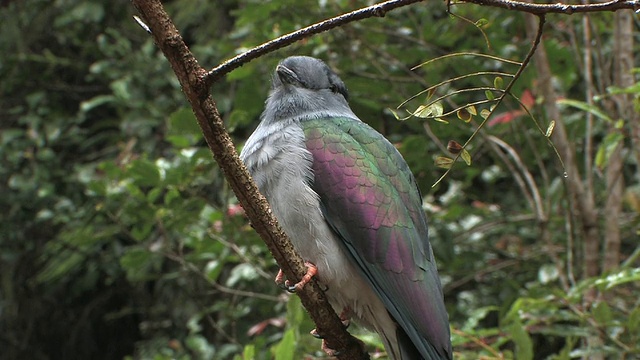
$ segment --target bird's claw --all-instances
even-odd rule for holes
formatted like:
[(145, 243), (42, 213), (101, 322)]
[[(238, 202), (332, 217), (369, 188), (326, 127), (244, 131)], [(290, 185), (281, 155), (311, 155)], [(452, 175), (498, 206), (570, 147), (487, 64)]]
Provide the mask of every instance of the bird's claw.
[(318, 339), (323, 339), (323, 336), (322, 336), (318, 333), (317, 329), (314, 328), (314, 329), (310, 331), (310, 334), (314, 337)]
[(296, 291), (296, 286), (294, 285), (290, 285), (290, 283), (287, 279), (287, 281), (281, 283), (277, 283), (277, 286), (283, 290), (284, 290), (290, 293), (295, 293)]
[(317, 273), (317, 267), (313, 264), (307, 261), (303, 264), (307, 267), (307, 271), (300, 281), (291, 286), (290, 280), (284, 280), (285, 274), (280, 269), (276, 276), (275, 281), (278, 286), (284, 290), (293, 293), (302, 289)]
[[(350, 319), (351, 311), (349, 307), (345, 307), (339, 316), (344, 328), (347, 329), (350, 325)], [(310, 333), (313, 337), (320, 339), (324, 339), (324, 337), (316, 330), (318, 329), (314, 329), (310, 331)]]

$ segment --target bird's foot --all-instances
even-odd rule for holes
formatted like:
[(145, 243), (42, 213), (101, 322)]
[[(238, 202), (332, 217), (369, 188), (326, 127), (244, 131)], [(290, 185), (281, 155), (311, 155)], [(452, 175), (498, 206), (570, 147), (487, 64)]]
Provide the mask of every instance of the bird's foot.
[(322, 344), (321, 347), (322, 351), (326, 353), (328, 356), (332, 357), (336, 357), (341, 354), (340, 353), (340, 352), (335, 350), (328, 347), (325, 340), (322, 340)]
[(292, 286), (290, 280), (284, 280), (285, 276), (281, 269), (276, 276), (275, 281), (278, 286), (292, 293), (301, 290), (317, 273), (317, 267), (310, 262), (307, 261), (303, 264), (306, 266), (307, 270), (306, 274), (302, 278), (301, 280), (293, 285)]
[[(323, 352), (325, 352), (328, 356), (333, 357), (339, 356), (341, 352), (330, 348), (327, 344), (325, 340), (323, 338), (321, 348)], [(358, 339), (356, 339), (361, 347), (363, 348), (361, 349), (365, 349), (365, 343)]]
[[(339, 317), (345, 329), (347, 329), (350, 325), (351, 310), (349, 307), (345, 307), (340, 314)], [(313, 329), (310, 333), (314, 337), (319, 339), (323, 339), (323, 336), (318, 333), (317, 329)]]

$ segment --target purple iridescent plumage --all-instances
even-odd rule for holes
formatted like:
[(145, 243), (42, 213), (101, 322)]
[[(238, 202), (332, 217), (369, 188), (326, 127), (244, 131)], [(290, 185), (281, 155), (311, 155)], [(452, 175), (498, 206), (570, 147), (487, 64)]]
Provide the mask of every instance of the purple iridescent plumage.
[(325, 218), (344, 241), (346, 246), (392, 315), (412, 324), (421, 334), (426, 334), (435, 347), (450, 352), (448, 320), (442, 299), (442, 292), (428, 239), (428, 228), (421, 206), (421, 198), (411, 172), (399, 153), (384, 137), (362, 122), (348, 118), (335, 117), (328, 119), (314, 119), (301, 122), (306, 138), (306, 145), (313, 157), (312, 169), (314, 173), (313, 189), (319, 194)]

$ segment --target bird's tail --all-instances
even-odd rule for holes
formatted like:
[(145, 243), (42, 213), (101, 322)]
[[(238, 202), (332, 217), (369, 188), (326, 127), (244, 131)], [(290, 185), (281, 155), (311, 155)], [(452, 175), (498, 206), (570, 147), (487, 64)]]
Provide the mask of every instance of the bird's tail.
[(388, 357), (392, 360), (425, 360), (421, 355), (406, 332), (400, 326), (396, 324), (395, 329), (385, 329), (378, 332), (380, 333), (386, 349)]

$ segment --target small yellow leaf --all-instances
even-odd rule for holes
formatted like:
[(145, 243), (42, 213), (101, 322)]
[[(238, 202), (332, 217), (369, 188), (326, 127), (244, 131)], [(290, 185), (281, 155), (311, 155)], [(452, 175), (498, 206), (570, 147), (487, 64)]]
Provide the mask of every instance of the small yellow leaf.
[(439, 102), (428, 105), (421, 105), (411, 114), (417, 117), (424, 118), (437, 118), (441, 116), (444, 112), (442, 104)]
[(503, 78), (498, 76), (494, 80), (494, 87), (497, 89), (502, 89), (504, 82)]
[(465, 108), (461, 108), (456, 113), (458, 118), (466, 123), (470, 122), (472, 117), (472, 116)]
[(462, 149), (461, 157), (465, 162), (469, 167), (471, 164), (471, 156), (469, 152), (466, 149)]
[(417, 117), (424, 118), (425, 118), (432, 114), (431, 113), (428, 106), (422, 105), (421, 105), (411, 114)]
[(438, 156), (435, 160), (435, 165), (440, 168), (448, 169), (451, 168), (451, 167), (453, 163), (453, 159), (449, 158), (450, 157)]
[(546, 131), (545, 137), (550, 137), (552, 134), (555, 127), (555, 120), (552, 120), (549, 125)]
[(470, 105), (472, 106), (467, 106), (466, 109), (471, 115), (475, 116), (477, 115), (477, 111), (475, 107), (476, 106)]
[(483, 109), (482, 111), (481, 109), (480, 115), (483, 119), (487, 119), (491, 113), (488, 109)]

